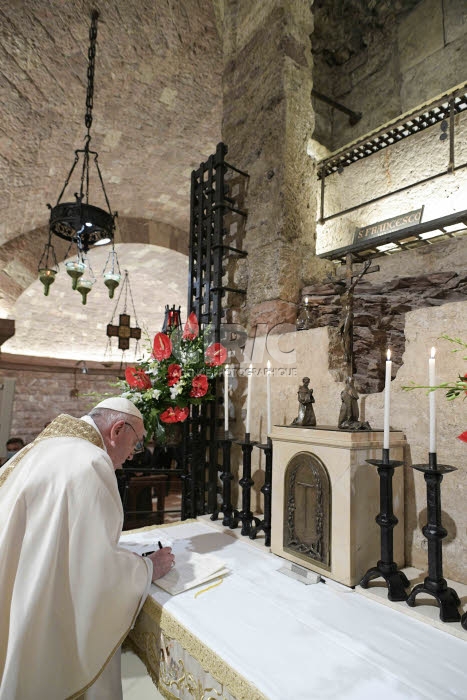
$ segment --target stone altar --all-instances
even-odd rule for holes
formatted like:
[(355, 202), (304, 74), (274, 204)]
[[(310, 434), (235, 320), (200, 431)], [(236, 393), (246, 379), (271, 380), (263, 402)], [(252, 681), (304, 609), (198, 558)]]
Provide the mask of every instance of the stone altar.
[[(273, 444), (271, 552), (348, 586), (356, 585), (368, 569), (380, 559), (380, 529), (374, 519), (379, 511), (379, 479), (377, 470), (365, 460), (380, 458), (383, 442), (383, 432), (378, 430), (355, 432), (323, 427), (274, 426), (271, 436)], [(395, 471), (393, 479), (393, 510), (399, 522), (394, 529), (394, 560), (401, 568), (404, 564), (404, 496), (403, 467)], [(391, 459), (404, 460), (405, 435), (398, 431), (390, 431)]]

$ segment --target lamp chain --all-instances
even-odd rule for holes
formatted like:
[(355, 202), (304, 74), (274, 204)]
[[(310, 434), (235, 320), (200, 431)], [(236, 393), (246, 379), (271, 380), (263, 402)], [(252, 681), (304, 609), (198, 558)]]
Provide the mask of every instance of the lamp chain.
[[(87, 131), (83, 156), (83, 165), (81, 177), (80, 200), (82, 202), (84, 193), (86, 204), (88, 203), (89, 187), (89, 147), (91, 138), (90, 131), (92, 123), (93, 96), (94, 90), (94, 82), (95, 62), (97, 31), (97, 22), (99, 13), (94, 10), (91, 16), (91, 24), (89, 32), (89, 38), (90, 42), (88, 52), (87, 86), (85, 124)], [(84, 188), (84, 180), (86, 182)]]
[(88, 131), (88, 137), (92, 122), (93, 97), (94, 87), (94, 81), (95, 59), (96, 50), (97, 28), (97, 21), (99, 14), (97, 11), (93, 11), (91, 18), (91, 25), (89, 33), (90, 45), (89, 44), (88, 54), (89, 64), (88, 62), (87, 76), (88, 82), (87, 87), (85, 124)]

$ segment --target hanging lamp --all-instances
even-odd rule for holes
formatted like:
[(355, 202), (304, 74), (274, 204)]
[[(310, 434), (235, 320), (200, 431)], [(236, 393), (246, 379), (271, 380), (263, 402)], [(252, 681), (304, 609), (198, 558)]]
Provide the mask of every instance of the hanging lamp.
[[(94, 81), (98, 12), (94, 10), (91, 15), (91, 25), (89, 33), (89, 40), (85, 123), (86, 131), (84, 148), (76, 150), (74, 161), (66, 179), (55, 206), (47, 205), (50, 209), (49, 234), (39, 265), (39, 277), (44, 286), (44, 294), (47, 295), (58, 271), (58, 267), (51, 237), (56, 236), (70, 242), (70, 249), (75, 244), (77, 249), (77, 258), (65, 263), (66, 270), (72, 279), (72, 288), (81, 292), (84, 303), (95, 279), (93, 275), (89, 273), (86, 255), (90, 247), (112, 243), (113, 263), (109, 272), (112, 276), (112, 294), (109, 286), (109, 296), (113, 297), (113, 292), (120, 281), (119, 266), (115, 264), (116, 254), (113, 247), (114, 241), (116, 211), (112, 213), (98, 162), (98, 153), (90, 149), (94, 85)], [(103, 209), (90, 202), (91, 165), (95, 167), (107, 209)], [(72, 180), (75, 169), (82, 158), (80, 179), (78, 192), (74, 193), (75, 201), (61, 201)], [(83, 282), (78, 283), (83, 276)]]
[[(131, 339), (136, 339), (135, 356), (137, 352), (139, 341), (141, 337), (141, 329), (139, 326), (137, 318), (127, 270), (124, 273), (124, 278), (116, 304), (110, 322), (107, 326), (106, 333), (108, 337), (108, 341), (105, 356), (111, 356), (112, 350), (111, 342), (113, 337), (118, 337), (118, 348), (124, 352), (129, 349)], [(135, 325), (131, 327), (131, 317), (127, 310), (129, 297), (131, 304), (135, 321)], [(119, 314), (119, 324), (114, 324), (114, 318), (120, 306), (120, 301), (123, 295), (123, 307)]]

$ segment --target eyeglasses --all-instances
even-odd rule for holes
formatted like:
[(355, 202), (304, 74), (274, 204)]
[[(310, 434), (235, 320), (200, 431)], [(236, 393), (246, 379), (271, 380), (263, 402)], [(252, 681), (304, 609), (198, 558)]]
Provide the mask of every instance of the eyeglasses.
[(133, 454), (139, 454), (143, 452), (144, 452), (144, 438), (140, 438), (137, 433), (133, 426), (129, 423), (125, 421), (124, 425), (129, 426), (133, 431), (137, 439), (137, 441), (135, 445), (133, 450)]

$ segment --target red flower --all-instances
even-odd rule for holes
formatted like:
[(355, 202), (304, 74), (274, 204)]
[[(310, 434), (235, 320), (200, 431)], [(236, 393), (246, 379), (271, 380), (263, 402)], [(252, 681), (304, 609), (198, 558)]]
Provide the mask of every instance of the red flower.
[(205, 352), (206, 364), (209, 366), (218, 366), (225, 363), (227, 356), (227, 349), (220, 343), (213, 343), (207, 348)]
[(195, 313), (191, 312), (189, 316), (185, 325), (182, 338), (185, 340), (193, 340), (197, 338), (199, 333), (199, 326), (197, 318)]
[(168, 386), (170, 387), (179, 382), (182, 374), (182, 369), (180, 365), (174, 363), (169, 365), (168, 370)]
[(192, 383), (192, 388), (190, 392), (190, 397), (199, 398), (203, 396), (207, 393), (208, 389), (208, 380), (206, 374), (201, 374), (193, 378)]
[(161, 361), (169, 358), (172, 352), (172, 343), (169, 337), (165, 333), (159, 332), (154, 336), (153, 347), (153, 354), (155, 358), (159, 361)]
[(464, 432), (457, 436), (460, 440), (467, 443), (467, 431), (464, 431)]
[(164, 412), (160, 414), (160, 421), (167, 423), (172, 423), (181, 422), (185, 421), (189, 414), (189, 408), (187, 407), (182, 408), (178, 407), (168, 407)]
[(134, 367), (127, 367), (125, 371), (125, 378), (130, 387), (133, 388), (143, 390), (151, 388), (151, 381), (149, 376), (141, 369)]

